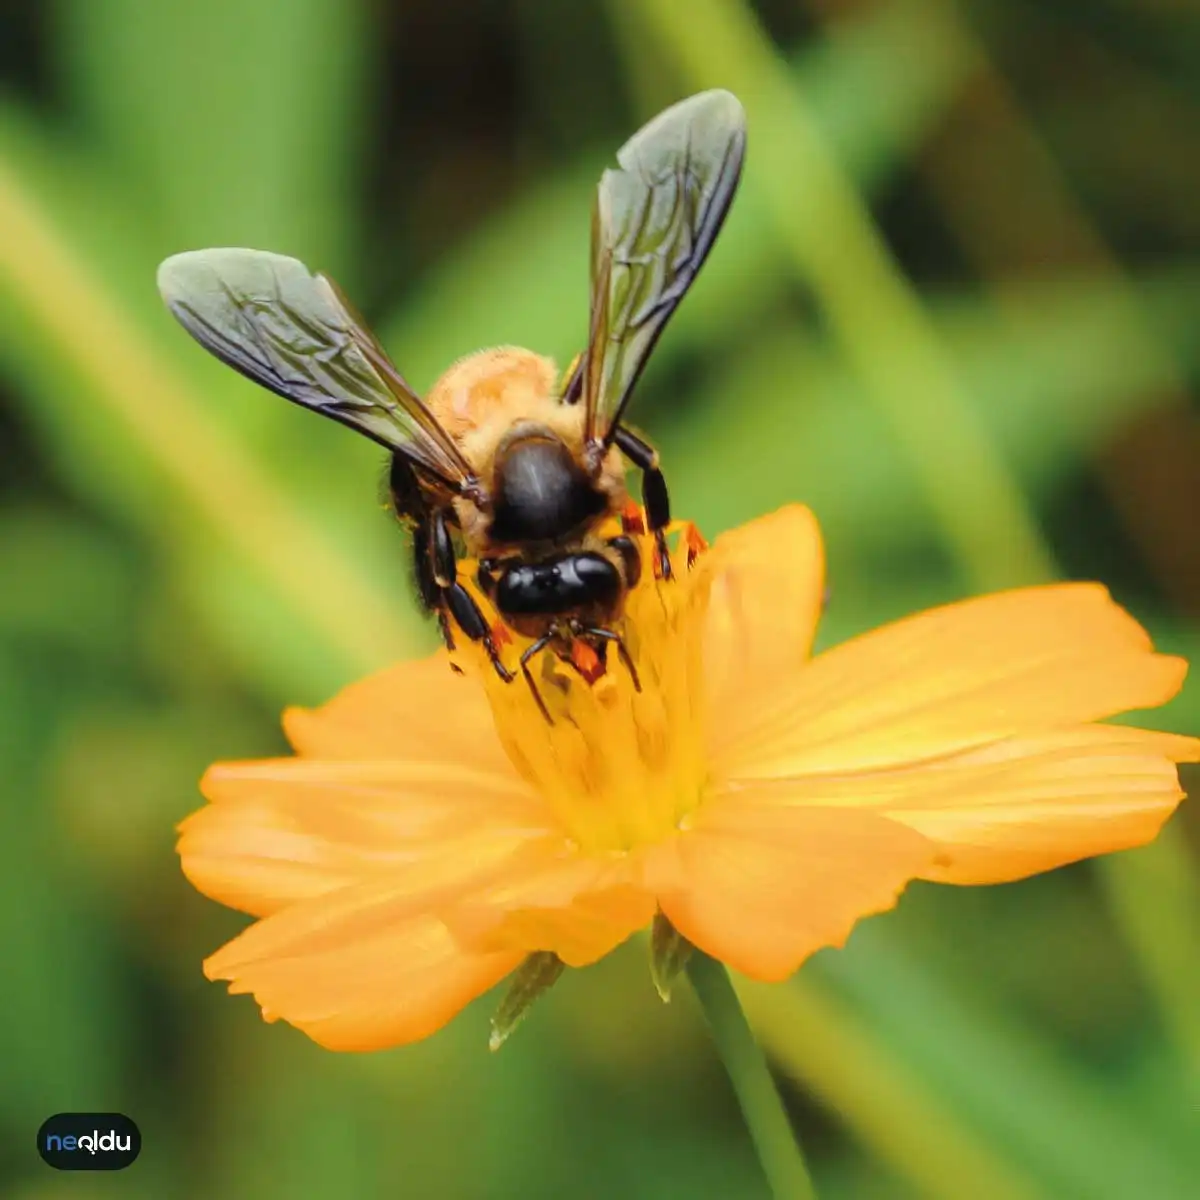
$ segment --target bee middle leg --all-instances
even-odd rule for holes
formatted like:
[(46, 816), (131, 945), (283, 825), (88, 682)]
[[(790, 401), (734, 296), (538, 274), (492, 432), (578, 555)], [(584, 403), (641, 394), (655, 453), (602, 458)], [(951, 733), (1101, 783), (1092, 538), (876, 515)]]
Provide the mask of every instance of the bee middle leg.
[(616, 445), (642, 472), (642, 493), (649, 529), (654, 535), (656, 544), (658, 576), (666, 581), (672, 577), (672, 568), (667, 548), (665, 531), (670, 522), (670, 502), (666, 482), (659, 465), (659, 455), (652, 446), (623, 426), (617, 425), (613, 439)]
[[(424, 595), (422, 573), (427, 571), (426, 581), (429, 585), (431, 596), (435, 593), (439, 621), (448, 649), (454, 648), (447, 612), (469, 640), (482, 644), (495, 671), (506, 682), (511, 682), (515, 675), (503, 665), (487, 622), (475, 599), (457, 579), (457, 561), (445, 511), (437, 510), (431, 514), (427, 532), (421, 540), (425, 546), (424, 565), (418, 565), (418, 581)], [(415, 537), (414, 544), (421, 545)]]

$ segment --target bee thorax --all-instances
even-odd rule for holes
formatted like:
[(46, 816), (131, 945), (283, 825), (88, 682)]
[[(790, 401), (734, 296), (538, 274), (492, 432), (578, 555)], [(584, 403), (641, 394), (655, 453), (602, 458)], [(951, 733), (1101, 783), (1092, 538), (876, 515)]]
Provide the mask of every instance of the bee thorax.
[(608, 500), (589, 478), (563, 442), (552, 434), (540, 433), (513, 440), (504, 447), (495, 464), (493, 496), (493, 517), (489, 532), (490, 539), (500, 543), (552, 542), (572, 534), (604, 511)]

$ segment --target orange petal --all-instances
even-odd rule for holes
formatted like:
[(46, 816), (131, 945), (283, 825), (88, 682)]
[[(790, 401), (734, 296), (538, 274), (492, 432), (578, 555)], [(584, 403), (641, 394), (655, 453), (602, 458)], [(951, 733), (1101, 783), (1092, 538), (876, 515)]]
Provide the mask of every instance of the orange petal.
[(787, 977), (813, 952), (827, 946), (842, 946), (858, 919), (893, 907), (905, 884), (928, 868), (935, 852), (932, 843), (912, 829), (868, 810), (762, 805), (752, 789), (732, 798), (710, 801), (697, 813), (694, 827), (679, 836), (669, 850), (678, 861), (659, 864), (668, 876), (677, 873), (682, 883), (659, 894), (661, 909), (684, 937), (709, 954), (755, 979), (774, 982)]
[(351, 1051), (374, 1050), (418, 1040), (438, 1030), (468, 1002), (494, 985), (520, 963), (520, 953), (475, 954), (464, 951), (443, 924), (429, 912), (413, 912), (413, 897), (407, 893), (392, 894), (387, 884), (377, 882), (348, 888), (287, 909), (259, 922), (210, 957), (203, 967), (208, 978), (230, 980), (230, 993), (253, 993), (267, 1020), (284, 1019), (329, 1049)]
[(538, 845), (544, 856), (538, 865), (529, 862), (523, 874), (510, 873), (490, 886), (475, 892), (443, 915), (452, 932), (467, 947), (478, 952), (516, 949), (522, 952), (553, 951), (570, 966), (582, 967), (598, 960), (651, 921), (655, 910), (655, 897), (641, 883), (637, 858), (628, 855), (586, 856), (548, 840)]
[(298, 754), (312, 757), (354, 759), (416, 759), (457, 763), (502, 775), (512, 770), (496, 735), (486, 696), (476, 681), (453, 673), (445, 650), (426, 659), (400, 663), (346, 687), (332, 700), (316, 710), (293, 708), (284, 712), (284, 730)]
[(282, 759), (215, 765), (200, 785), (212, 803), (181, 823), (179, 849), (185, 874), (201, 892), (229, 906), (261, 916), (389, 869), (411, 873), (425, 865), (458, 878), (462, 865), (475, 866), (497, 862), (518, 845), (543, 833), (538, 800), (515, 776), (495, 776), (451, 763), (361, 762)]
[(896, 796), (884, 805), (889, 813), (939, 843), (939, 856), (925, 878), (955, 884), (989, 884), (1017, 879), (1092, 856), (1140, 846), (1152, 840), (1183, 797), (1174, 762), (1200, 760), (1200, 740), (1126, 728), (1098, 725), (1013, 740), (962, 757), (930, 772), (930, 786), (909, 788), (907, 797)]
[(745, 698), (737, 734), (713, 763), (715, 776), (742, 778), (793, 776), (820, 771), (846, 772), (917, 763), (1021, 734), (1074, 725), (1130, 709), (1162, 704), (1178, 691), (1187, 668), (1182, 659), (1153, 654), (1147, 633), (1097, 584), (1065, 584), (1011, 591), (934, 609), (866, 634), (818, 656), (769, 694)]
[(1200, 760), (1200, 740), (1111, 725), (1091, 725), (1009, 740), (914, 767), (787, 778), (753, 784), (759, 797), (779, 805), (867, 807), (916, 829), (938, 844), (938, 856), (922, 877), (946, 883), (985, 884), (1010, 881), (1094, 855), (1133, 847), (1151, 841), (1182, 797), (1174, 761)]
[(704, 633), (704, 669), (714, 750), (719, 748), (727, 731), (739, 725), (737, 718), (748, 699), (789, 679), (809, 656), (821, 612), (824, 581), (824, 554), (819, 526), (810, 509), (793, 504), (720, 536), (711, 548), (697, 559), (696, 584), (709, 587)]

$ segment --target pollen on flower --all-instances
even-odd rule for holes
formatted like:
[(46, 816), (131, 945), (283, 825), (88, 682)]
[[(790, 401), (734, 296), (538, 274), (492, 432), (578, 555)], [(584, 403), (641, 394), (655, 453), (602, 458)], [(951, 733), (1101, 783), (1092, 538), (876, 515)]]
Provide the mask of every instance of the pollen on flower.
[(621, 520), (623, 532), (628, 536), (642, 535), (646, 534), (646, 522), (642, 509), (634, 501), (630, 500), (625, 503), (622, 513)]
[(582, 679), (589, 685), (593, 685), (603, 676), (605, 669), (605, 664), (595, 650), (586, 643), (577, 639), (571, 646), (571, 662)]

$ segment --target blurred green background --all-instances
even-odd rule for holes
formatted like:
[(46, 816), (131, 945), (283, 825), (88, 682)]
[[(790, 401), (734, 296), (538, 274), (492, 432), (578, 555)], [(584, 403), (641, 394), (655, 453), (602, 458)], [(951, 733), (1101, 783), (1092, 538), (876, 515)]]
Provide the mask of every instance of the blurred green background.
[[(828, 536), (833, 594), (824, 643), (939, 601), (1058, 576), (1103, 579), (1168, 650), (1200, 652), (1200, 336), (1200, 13), (1194, 0), (756, 0), (4, 0), (0, 24), (0, 1195), (18, 1200), (105, 1197), (756, 1198), (766, 1193), (726, 1081), (689, 997), (661, 1006), (637, 944), (560, 983), (501, 1054), (487, 1054), (487, 999), (425, 1045), (363, 1057), (335, 1057), (201, 978), (200, 959), (245, 923), (188, 888), (173, 856), (173, 824), (199, 803), (194, 782), (210, 760), (282, 752), (277, 716), (284, 703), (316, 703), (359, 674), (434, 643), (414, 613), (404, 542), (380, 508), (382, 456), (365, 441), (258, 391), (199, 352), (159, 306), (153, 271), (167, 253), (205, 245), (252, 245), (297, 255), (338, 278), (420, 389), (458, 354), (510, 341), (569, 359), (585, 338), (588, 224), (593, 182), (623, 138), (666, 103), (707, 86), (731, 87), (747, 105), (751, 133), (743, 189), (709, 265), (662, 342), (636, 401), (635, 419), (660, 445), (677, 509), (711, 534), (792, 499), (813, 505)], [(1000, 889), (911, 888), (896, 913), (869, 922), (787, 985), (745, 992), (827, 1198), (1169, 1200), (1200, 1195), (1200, 947), (1196, 817), (1185, 809), (1155, 847)], [(115, 1176), (55, 1176), (34, 1157), (35, 1129), (57, 1110), (122, 1110), (141, 1124), (145, 1146), (136, 1167)], [(1200, 685), (1151, 722), (1196, 732)]]

